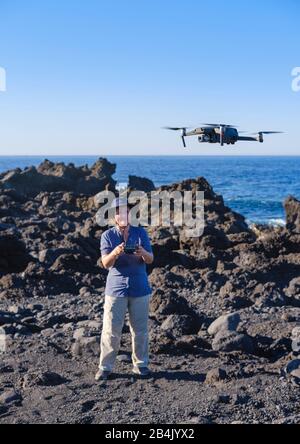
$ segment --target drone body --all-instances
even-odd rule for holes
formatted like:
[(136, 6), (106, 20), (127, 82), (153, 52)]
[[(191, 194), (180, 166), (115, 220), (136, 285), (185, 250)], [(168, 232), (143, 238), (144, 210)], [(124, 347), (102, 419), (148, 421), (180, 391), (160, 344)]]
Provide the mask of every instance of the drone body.
[(280, 132), (272, 131), (261, 131), (252, 136), (240, 136), (238, 130), (234, 126), (223, 124), (204, 124), (203, 126), (189, 131), (187, 127), (176, 128), (174, 127), (166, 127), (165, 129), (176, 131), (181, 131), (181, 136), (184, 148), (186, 145), (185, 138), (189, 136), (198, 136), (199, 143), (208, 143), (219, 144), (222, 146), (225, 144), (229, 145), (233, 145), (239, 141), (253, 141), (263, 143), (264, 141), (264, 134), (276, 134)]

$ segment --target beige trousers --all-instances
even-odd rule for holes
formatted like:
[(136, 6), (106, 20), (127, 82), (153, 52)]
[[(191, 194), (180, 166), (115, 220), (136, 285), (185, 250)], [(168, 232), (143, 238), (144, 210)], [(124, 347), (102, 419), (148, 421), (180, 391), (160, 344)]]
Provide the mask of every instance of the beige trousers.
[(105, 296), (103, 325), (101, 339), (101, 348), (99, 368), (102, 370), (112, 371), (114, 366), (117, 355), (119, 350), (122, 331), (127, 310), (129, 313), (129, 326), (132, 338), (132, 362), (134, 366), (141, 367), (147, 367), (149, 362), (148, 351), (148, 331), (149, 303), (151, 295), (140, 297), (119, 297)]

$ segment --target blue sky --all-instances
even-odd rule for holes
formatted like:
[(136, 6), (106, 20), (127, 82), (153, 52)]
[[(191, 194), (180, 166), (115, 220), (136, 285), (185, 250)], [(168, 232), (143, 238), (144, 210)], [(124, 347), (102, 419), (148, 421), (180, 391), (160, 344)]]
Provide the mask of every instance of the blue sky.
[[(299, 0), (215, 0), (211, 2), (199, 0), (138, 0), (59, 0), (0, 0), (0, 66), (7, 71), (7, 91), (0, 94), (0, 154), (56, 155), (168, 154), (256, 155), (261, 154), (300, 155), (299, 125), (300, 109), (300, 93), (293, 93), (291, 71), (296, 66), (300, 66)], [(270, 136), (265, 144), (242, 143), (230, 148), (197, 143), (196, 139), (188, 139), (188, 149), (184, 151), (176, 134), (163, 131), (161, 127), (167, 125), (196, 125), (211, 121), (221, 121), (239, 126), (241, 130), (284, 130), (284, 135)]]

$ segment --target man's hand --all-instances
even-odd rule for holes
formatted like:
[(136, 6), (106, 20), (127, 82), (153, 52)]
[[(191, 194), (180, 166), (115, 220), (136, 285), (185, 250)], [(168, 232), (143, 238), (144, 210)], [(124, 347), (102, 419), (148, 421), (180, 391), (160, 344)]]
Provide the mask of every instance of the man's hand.
[(118, 258), (124, 251), (125, 242), (124, 244), (124, 242), (119, 245), (110, 253), (108, 255), (102, 256), (101, 260), (104, 267), (104, 268), (108, 269), (112, 267), (115, 263)]
[(118, 258), (124, 251), (125, 244), (124, 242), (119, 245), (112, 251), (112, 255), (116, 258)]
[(139, 257), (143, 257), (143, 256), (148, 253), (146, 251), (141, 245), (137, 247), (134, 254)]
[(140, 245), (139, 245), (136, 250), (134, 254), (135, 254), (135, 256), (142, 258), (146, 264), (151, 264), (153, 261), (153, 254), (152, 254), (147, 251)]

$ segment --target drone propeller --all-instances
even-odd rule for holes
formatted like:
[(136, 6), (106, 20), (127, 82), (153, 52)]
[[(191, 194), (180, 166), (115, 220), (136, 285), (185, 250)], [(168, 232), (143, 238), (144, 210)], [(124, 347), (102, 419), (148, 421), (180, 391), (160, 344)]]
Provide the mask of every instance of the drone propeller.
[(257, 137), (258, 137), (259, 142), (263, 143), (264, 141), (264, 135), (278, 134), (282, 134), (284, 132), (276, 131), (258, 131), (260, 132), (252, 133), (252, 134), (256, 136)]
[(220, 123), (216, 124), (208, 123), (203, 123), (203, 125), (205, 125), (210, 128), (217, 128), (221, 127), (226, 128), (237, 128), (237, 126), (225, 124)]
[(190, 127), (163, 127), (163, 129), (175, 131), (184, 130), (186, 130)]
[(191, 127), (165, 127), (162, 129), (165, 129), (175, 131), (181, 131), (181, 137), (184, 148), (186, 148), (186, 144), (185, 140), (187, 128), (188, 129)]
[(260, 132), (251, 133), (255, 135), (256, 134), (262, 134), (266, 135), (273, 134), (283, 134), (283, 132), (279, 131), (258, 131)]

